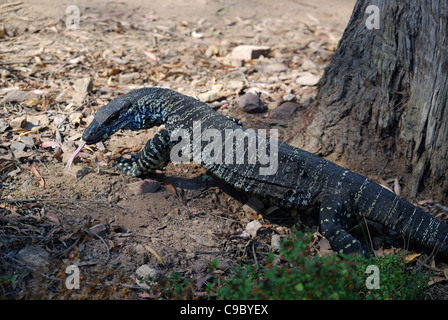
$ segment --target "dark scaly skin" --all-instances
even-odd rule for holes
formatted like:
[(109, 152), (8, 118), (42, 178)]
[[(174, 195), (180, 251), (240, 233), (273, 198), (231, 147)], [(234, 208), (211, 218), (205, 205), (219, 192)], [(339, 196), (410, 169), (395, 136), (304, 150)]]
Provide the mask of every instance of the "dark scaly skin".
[[(299, 209), (320, 206), (320, 224), (323, 235), (328, 238), (334, 251), (344, 253), (365, 253), (360, 243), (346, 231), (348, 221), (351, 216), (364, 214), (366, 218), (376, 221), (404, 235), (405, 239), (412, 239), (420, 244), (430, 248), (437, 247), (438, 252), (448, 257), (448, 225), (436, 219), (424, 211), (368, 179), (306, 151), (278, 142), (278, 169), (274, 175), (259, 175), (260, 163), (250, 164), (238, 164), (216, 163), (199, 160), (202, 165), (214, 174), (236, 188), (282, 207)], [(138, 155), (127, 162), (120, 160), (119, 167), (126, 175), (139, 176), (149, 173), (164, 161), (170, 160), (170, 151), (177, 142), (170, 141), (170, 134), (177, 129), (186, 129), (192, 137), (194, 121), (200, 121), (202, 130), (213, 128), (223, 132), (227, 129), (243, 129), (236, 120), (218, 113), (205, 104), (195, 99), (167, 89), (155, 88), (146, 88), (136, 90), (117, 98), (98, 110), (95, 118), (83, 134), (83, 140), (91, 144), (107, 138), (120, 129), (138, 130), (164, 124), (165, 128), (158, 132), (146, 145)]]

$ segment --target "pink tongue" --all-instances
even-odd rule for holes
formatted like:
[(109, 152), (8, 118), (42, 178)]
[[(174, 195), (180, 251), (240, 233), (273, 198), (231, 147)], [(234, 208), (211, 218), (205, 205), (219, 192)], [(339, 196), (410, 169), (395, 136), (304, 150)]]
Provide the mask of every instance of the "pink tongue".
[(68, 172), (73, 162), (73, 161), (76, 157), (81, 151), (86, 144), (88, 142), (83, 141), (79, 147), (76, 150), (70, 158), (66, 165), (64, 169), (64, 173)]

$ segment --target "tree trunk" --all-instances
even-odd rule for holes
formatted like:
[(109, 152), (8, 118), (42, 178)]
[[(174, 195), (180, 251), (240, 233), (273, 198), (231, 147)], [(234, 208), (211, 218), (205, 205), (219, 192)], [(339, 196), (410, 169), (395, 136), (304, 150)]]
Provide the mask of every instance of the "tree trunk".
[[(310, 140), (305, 143), (309, 151), (326, 155), (333, 159), (344, 159), (348, 163), (354, 163), (374, 158), (381, 167), (392, 161), (400, 161), (411, 175), (409, 195), (414, 198), (423, 187), (428, 187), (442, 198), (448, 196), (448, 109), (447, 105), (448, 87), (448, 46), (447, 39), (448, 17), (448, 2), (444, 0), (376, 0), (358, 0), (349, 23), (345, 31), (334, 56), (319, 84), (317, 99), (319, 104), (312, 122), (308, 127)], [(374, 11), (366, 10), (369, 5), (376, 5), (379, 10), (379, 19), (373, 21)], [(366, 27), (378, 23), (379, 29)]]

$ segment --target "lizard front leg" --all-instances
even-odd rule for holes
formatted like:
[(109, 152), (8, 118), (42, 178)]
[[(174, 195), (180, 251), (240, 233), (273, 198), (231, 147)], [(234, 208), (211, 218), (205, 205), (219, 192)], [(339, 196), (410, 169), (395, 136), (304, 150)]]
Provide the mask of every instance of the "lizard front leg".
[(151, 139), (147, 142), (145, 146), (136, 156), (132, 156), (131, 160), (124, 160), (121, 156), (117, 160), (118, 162), (117, 167), (126, 174), (130, 176), (140, 176), (149, 173), (155, 169), (163, 162), (169, 160), (170, 152), (172, 145), (169, 134), (167, 130), (161, 130)]
[(323, 235), (328, 239), (333, 250), (339, 253), (351, 254), (352, 253), (359, 253), (365, 256), (365, 252), (359, 241), (349, 234), (346, 230), (350, 216), (348, 209), (347, 211), (348, 204), (346, 203), (347, 199), (341, 194), (336, 191), (333, 194), (325, 196), (320, 207), (320, 224)]

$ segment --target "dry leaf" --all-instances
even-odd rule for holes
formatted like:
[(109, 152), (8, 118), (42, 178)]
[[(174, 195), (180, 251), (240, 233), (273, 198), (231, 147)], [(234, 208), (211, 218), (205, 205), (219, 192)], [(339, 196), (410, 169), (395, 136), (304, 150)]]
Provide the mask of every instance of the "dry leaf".
[(146, 244), (144, 244), (144, 247), (152, 254), (153, 254), (162, 265), (165, 266), (165, 265), (162, 258), (153, 248)]
[(172, 184), (165, 182), (163, 185), (174, 194), (177, 195), (176, 189)]
[(60, 222), (57, 216), (50, 214), (46, 214), (45, 217), (56, 224), (56, 225), (60, 225)]
[(31, 165), (30, 170), (31, 168), (31, 171), (36, 178), (36, 179), (41, 186), (44, 187), (45, 187), (45, 183), (44, 180), (40, 174), (34, 166), (35, 165)]
[(445, 277), (448, 281), (448, 268), (445, 268), (443, 271)]
[(189, 234), (190, 237), (200, 244), (205, 246), (212, 247), (215, 245), (209, 243), (204, 239), (200, 236), (199, 235)]
[(413, 261), (413, 260), (421, 255), (420, 253), (415, 253), (413, 254), (407, 255), (406, 258), (406, 263), (409, 263)]

